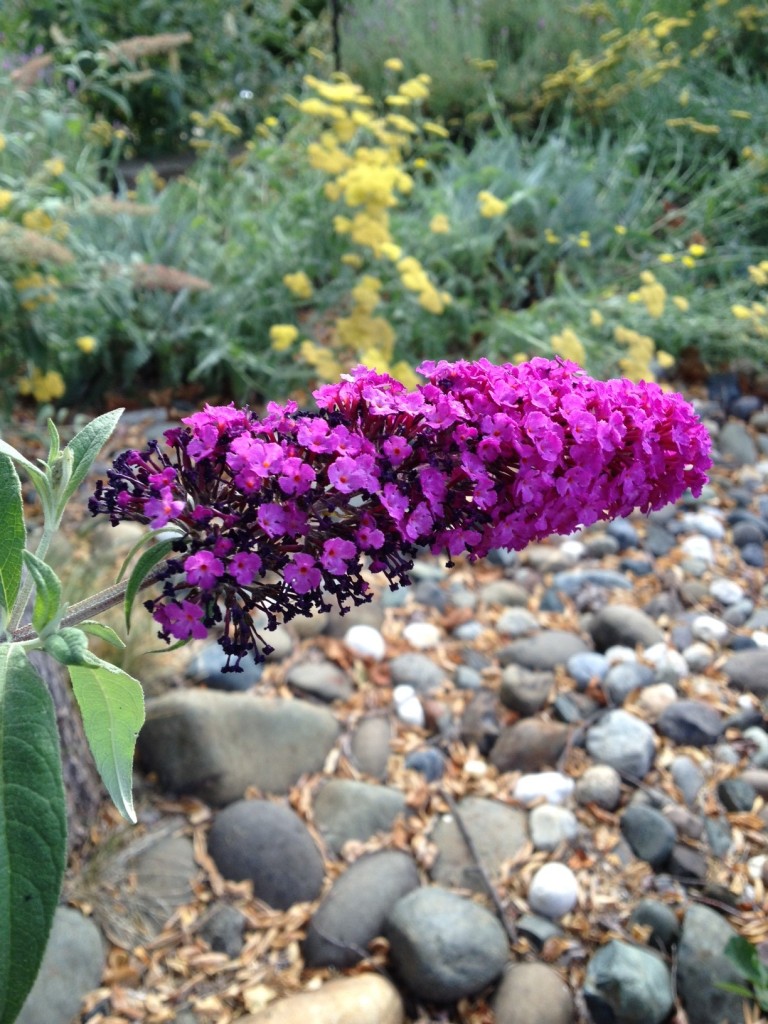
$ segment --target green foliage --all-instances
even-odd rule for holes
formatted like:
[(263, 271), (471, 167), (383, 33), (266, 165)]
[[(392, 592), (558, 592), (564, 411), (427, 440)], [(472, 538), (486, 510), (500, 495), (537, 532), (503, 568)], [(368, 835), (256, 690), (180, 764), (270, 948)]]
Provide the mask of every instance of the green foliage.
[(3, 629), (8, 615), (13, 607), (21, 584), (22, 568), (22, 554), (25, 543), (26, 532), (20, 482), (8, 455), (0, 455), (0, 522), (2, 529), (0, 544), (0, 609)]
[(382, 98), (393, 82), (383, 63), (392, 56), (402, 59), (407, 74), (428, 73), (432, 79), (428, 110), (431, 115), (447, 118), (455, 132), (472, 139), (480, 127), (490, 122), (488, 103), (489, 88), (492, 84), (494, 98), (510, 113), (526, 111), (542, 78), (566, 63), (572, 50), (596, 47), (601, 29), (570, 6), (555, 0), (545, 0), (534, 4), (521, 0), (439, 0), (428, 4), (399, 0), (383, 3), (373, 0), (351, 0), (345, 6), (341, 22), (342, 68), (371, 94)]
[[(135, 743), (144, 715), (142, 686), (123, 671), (93, 655), (88, 648), (89, 634), (122, 645), (112, 630), (88, 619), (89, 610), (105, 606), (97, 600), (70, 612), (63, 601), (61, 583), (46, 559), (50, 543), (60, 526), (66, 503), (92, 469), (95, 458), (112, 433), (121, 412), (115, 411), (86, 424), (63, 449), (55, 424), (48, 422), (49, 456), (35, 465), (5, 441), (0, 442), (0, 509), (4, 523), (4, 556), (0, 568), (0, 589), (4, 603), (0, 645), (0, 1024), (13, 1023), (37, 975), (56, 907), (66, 860), (66, 811), (55, 710), (50, 692), (27, 658), (28, 651), (41, 650), (68, 668), (87, 739), (101, 777), (118, 810), (131, 821), (136, 821), (131, 790)], [(16, 465), (29, 474), (38, 490), (44, 519), (35, 551), (27, 550), (20, 485)], [(32, 597), (31, 624), (22, 624)]]
[(324, 39), (326, 33), (313, 22), (311, 6), (294, 0), (253, 0), (233, 3), (228, 0), (200, 0), (185, 4), (170, 4), (157, 0), (141, 0), (128, 4), (116, 4), (108, 0), (34, 0), (6, 0), (0, 12), (0, 31), (17, 52), (9, 55), (12, 62), (40, 48), (53, 56), (52, 75), (71, 91), (76, 91), (83, 104), (107, 125), (116, 120), (124, 124), (132, 152), (143, 156), (186, 149), (192, 133), (190, 114), (215, 102), (247, 130), (251, 128), (293, 75), (293, 64), (300, 64), (307, 46)]
[(745, 980), (745, 986), (729, 983), (720, 983), (718, 987), (755, 1001), (762, 1011), (768, 1011), (768, 964), (761, 957), (758, 948), (742, 936), (732, 936), (725, 948), (725, 954)]
[(123, 816), (132, 821), (136, 821), (132, 795), (132, 767), (137, 736), (144, 720), (144, 705), (142, 688), (139, 682), (109, 663), (91, 656), (84, 663), (70, 664), (69, 669), (74, 693), (82, 715), (85, 732), (100, 775), (114, 804)]
[(58, 900), (66, 859), (66, 817), (57, 728), (51, 695), (19, 645), (0, 643), (0, 1024), (13, 1024), (39, 969)]

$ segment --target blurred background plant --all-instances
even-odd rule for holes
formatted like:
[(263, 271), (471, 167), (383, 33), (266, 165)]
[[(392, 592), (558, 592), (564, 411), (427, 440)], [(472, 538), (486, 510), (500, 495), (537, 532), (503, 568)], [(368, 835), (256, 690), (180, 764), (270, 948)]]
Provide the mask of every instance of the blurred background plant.
[[(698, 375), (746, 358), (765, 366), (768, 275), (768, 109), (764, 71), (768, 22), (761, 9), (732, 0), (707, 0), (692, 12), (672, 0), (563, 5), (474, 0), (465, 4), (404, 5), (356, 3), (345, 8), (340, 24), (344, 73), (334, 74), (328, 13), (306, 4), (196, 2), (182, 7), (143, 0), (122, 11), (102, 1), (11, 3), (0, 10), (0, 306), (2, 397), (6, 413), (20, 400), (44, 408), (211, 399), (258, 402), (308, 390), (360, 360), (412, 382), (422, 358), (569, 356), (599, 375), (669, 376), (696, 364)], [(394, 30), (410, 25), (407, 40), (364, 28), (374, 14)]]

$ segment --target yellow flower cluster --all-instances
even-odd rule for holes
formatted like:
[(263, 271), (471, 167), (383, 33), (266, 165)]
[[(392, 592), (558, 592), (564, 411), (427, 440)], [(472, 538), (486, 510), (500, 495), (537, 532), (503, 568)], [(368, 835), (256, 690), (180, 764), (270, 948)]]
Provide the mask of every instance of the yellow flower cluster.
[(566, 327), (561, 333), (552, 335), (551, 340), (552, 349), (553, 353), (580, 365), (584, 365), (586, 360), (586, 351), (583, 344), (576, 334), (570, 327)]
[[(381, 276), (389, 277), (393, 263), (403, 288), (415, 295), (422, 309), (439, 316), (451, 301), (451, 295), (437, 288), (418, 259), (403, 253), (392, 234), (391, 211), (414, 189), (414, 180), (405, 167), (407, 156), (421, 128), (413, 119), (394, 109), (380, 115), (362, 87), (340, 72), (329, 82), (308, 74), (303, 80), (313, 94), (298, 103), (299, 111), (324, 121), (324, 128), (307, 147), (308, 163), (329, 177), (323, 191), (328, 201), (342, 207), (333, 218), (333, 230), (363, 251), (346, 252), (341, 263), (364, 271), (366, 261), (384, 261)], [(365, 272), (352, 289), (350, 313), (337, 319), (332, 336), (333, 349), (413, 384), (415, 376), (406, 364), (393, 363), (396, 340), (395, 331), (385, 316), (372, 313), (382, 300), (382, 278)], [(402, 82), (385, 101), (388, 108), (404, 107), (420, 103), (429, 96), (429, 76), (420, 75)], [(299, 351), (322, 379), (332, 379), (340, 372), (337, 355), (311, 341), (304, 341)], [(310, 298), (312, 284), (298, 273), (284, 277), (284, 282), (297, 298)], [(435, 234), (451, 230), (446, 215), (436, 215), (430, 227)], [(393, 74), (402, 70), (402, 62), (392, 57), (385, 65)], [(448, 134), (442, 126), (432, 122), (428, 130), (437, 135)]]
[(52, 401), (63, 396), (66, 390), (64, 379), (58, 371), (50, 370), (44, 373), (34, 366), (29, 375), (18, 380), (17, 387), (19, 395), (30, 396), (40, 404)]
[(285, 351), (290, 348), (299, 336), (298, 328), (294, 325), (288, 324), (276, 324), (271, 326), (269, 333), (272, 350), (279, 352)]
[(286, 274), (283, 278), (283, 283), (295, 297), (306, 300), (312, 297), (314, 291), (312, 283), (305, 271), (301, 270), (294, 273)]
[(506, 212), (508, 208), (508, 204), (488, 191), (484, 190), (478, 193), (478, 205), (481, 216), (485, 218), (493, 218), (503, 216)]
[(85, 354), (92, 354), (98, 347), (98, 340), (92, 335), (82, 335), (76, 339), (75, 344), (80, 351)]
[(13, 283), (14, 288), (20, 295), (20, 303), (23, 309), (31, 312), (42, 305), (55, 303), (57, 298), (57, 290), (60, 286), (59, 279), (52, 275), (44, 275), (37, 270), (24, 276), (16, 278)]
[(210, 130), (219, 131), (226, 135), (230, 135), (235, 138), (240, 137), (242, 133), (241, 129), (225, 114), (219, 110), (214, 110), (210, 114), (206, 115), (199, 111), (195, 111), (190, 115), (190, 119), (194, 125), (205, 131)]
[(656, 352), (656, 348), (654, 338), (622, 325), (617, 325), (614, 329), (614, 338), (619, 344), (626, 345), (628, 349), (627, 355), (619, 359), (619, 364), (622, 374), (631, 380), (653, 380), (653, 374), (650, 368)]
[[(731, 313), (737, 319), (744, 322), (744, 328), (761, 338), (768, 338), (768, 303), (754, 300), (749, 304), (738, 303), (731, 306)], [(757, 264), (748, 266), (748, 274), (751, 282), (759, 287), (768, 287), (768, 259)]]
[(628, 295), (628, 301), (633, 302), (640, 302), (644, 304), (650, 316), (657, 319), (663, 316), (667, 297), (666, 288), (656, 278), (652, 272), (646, 270), (641, 273), (641, 287)]

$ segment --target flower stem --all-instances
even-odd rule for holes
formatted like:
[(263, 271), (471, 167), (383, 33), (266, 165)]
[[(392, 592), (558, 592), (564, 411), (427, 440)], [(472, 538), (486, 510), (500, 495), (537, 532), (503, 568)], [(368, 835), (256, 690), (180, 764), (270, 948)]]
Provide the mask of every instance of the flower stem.
[[(71, 606), (61, 620), (60, 628), (72, 626), (92, 618), (121, 603), (124, 599), (130, 581), (125, 580)], [(35, 638), (37, 634), (31, 625), (26, 625), (14, 631), (10, 636), (12, 642), (28, 641)], [(163, 574), (166, 563), (162, 562), (151, 571), (144, 579), (139, 586), (140, 591), (158, 581)]]

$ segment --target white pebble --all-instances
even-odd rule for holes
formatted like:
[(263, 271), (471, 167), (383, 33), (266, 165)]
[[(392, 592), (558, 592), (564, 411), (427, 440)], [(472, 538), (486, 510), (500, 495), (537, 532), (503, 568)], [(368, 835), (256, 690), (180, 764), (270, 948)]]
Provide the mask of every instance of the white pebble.
[(611, 665), (622, 663), (633, 662), (637, 661), (637, 655), (634, 649), (623, 645), (613, 645), (604, 652), (604, 656)]
[(468, 759), (463, 766), (463, 770), (466, 775), (476, 778), (482, 778), (487, 774), (488, 768), (487, 764), (483, 761), (479, 759)]
[(656, 677), (659, 682), (676, 683), (688, 674), (689, 668), (684, 658), (679, 652), (662, 641), (645, 649), (643, 656), (655, 669)]
[(405, 723), (419, 727), (425, 727), (425, 715), (423, 707), (413, 687), (406, 684), (402, 684), (394, 687), (392, 695), (398, 717)]
[(752, 633), (751, 638), (757, 646), (763, 648), (768, 647), (768, 632), (760, 630), (757, 630)]
[(744, 590), (739, 584), (732, 580), (721, 578), (713, 581), (709, 587), (709, 591), (712, 596), (723, 605), (729, 606), (734, 604), (741, 600), (744, 596)]
[(560, 918), (574, 908), (578, 899), (578, 884), (574, 873), (564, 864), (553, 862), (543, 865), (535, 874), (530, 884), (528, 892), (528, 900), (531, 911), (553, 919)]
[(710, 643), (722, 643), (728, 635), (729, 630), (727, 624), (721, 620), (711, 615), (700, 615), (693, 619), (691, 626), (692, 634), (698, 639)]
[(356, 624), (349, 628), (344, 637), (344, 644), (354, 655), (380, 662), (384, 657), (386, 652), (385, 640), (379, 630), (372, 626), (364, 624)]
[(755, 881), (761, 878), (768, 857), (763, 854), (751, 857), (746, 864), (748, 876), (754, 881)]
[(711, 542), (706, 536), (699, 534), (695, 534), (685, 539), (681, 545), (681, 550), (684, 555), (690, 558), (694, 558), (710, 564), (714, 559), (714, 554)]
[(573, 779), (558, 772), (549, 771), (523, 775), (519, 778), (514, 787), (513, 796), (519, 802), (526, 805), (544, 797), (549, 804), (564, 804), (573, 792), (575, 784)]
[(722, 521), (711, 513), (703, 512), (685, 513), (682, 518), (685, 525), (692, 530), (697, 530), (699, 534), (703, 535), (707, 538), (722, 540), (725, 535), (725, 531)]
[(426, 622), (411, 622), (404, 627), (402, 635), (407, 642), (414, 648), (418, 650), (424, 650), (433, 648), (439, 643), (441, 636), (441, 631), (436, 625)]
[(682, 653), (685, 660), (690, 669), (695, 672), (701, 672), (711, 664), (714, 659), (714, 652), (708, 645), (700, 641), (692, 644), (685, 648)]
[(674, 687), (669, 682), (661, 682), (642, 689), (637, 698), (637, 706), (654, 721), (659, 718), (665, 709), (677, 701), (678, 695)]
[(576, 561), (580, 560), (585, 554), (587, 549), (585, 544), (575, 539), (569, 539), (562, 542), (560, 546), (560, 552), (565, 555), (572, 557)]

